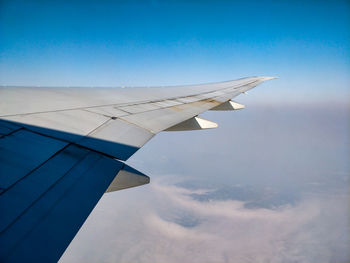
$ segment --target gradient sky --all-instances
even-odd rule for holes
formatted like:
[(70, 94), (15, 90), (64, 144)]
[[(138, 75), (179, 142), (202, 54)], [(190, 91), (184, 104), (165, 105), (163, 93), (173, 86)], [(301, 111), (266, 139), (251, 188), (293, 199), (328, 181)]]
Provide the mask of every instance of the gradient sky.
[[(177, 262), (256, 262), (349, 262), (349, 223), (350, 121), (349, 114), (350, 94), (350, 1), (16, 1), (0, 1), (0, 85), (67, 86), (126, 86), (175, 85), (220, 81), (258, 75), (275, 76), (280, 78), (263, 84), (237, 100), (248, 107), (238, 112), (207, 112), (203, 116), (220, 124), (218, 129), (196, 132), (160, 133), (128, 160), (128, 164), (150, 176), (152, 181), (150, 185), (104, 195), (63, 256), (61, 262)], [(266, 206), (248, 208), (244, 206), (262, 192), (261, 202)], [(214, 191), (211, 202), (200, 202), (192, 194), (205, 195)], [(246, 197), (237, 196), (237, 191)]]
[(272, 84), (268, 92), (264, 96), (275, 101), (283, 99), (302, 102), (315, 100), (324, 102), (326, 98), (338, 101), (350, 97), (349, 87), (350, 83), (350, 52), (349, 48), (350, 36), (350, 5), (348, 1), (148, 1), (26, 1), (2, 1), (0, 7), (0, 85), (118, 86), (123, 85), (135, 86), (185, 84), (228, 80), (247, 76), (264, 75), (281, 77), (279, 81)]

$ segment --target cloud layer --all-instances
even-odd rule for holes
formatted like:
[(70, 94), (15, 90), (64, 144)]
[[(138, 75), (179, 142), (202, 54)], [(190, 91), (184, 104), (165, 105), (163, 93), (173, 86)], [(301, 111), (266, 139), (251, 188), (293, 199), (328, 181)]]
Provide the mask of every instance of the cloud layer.
[(144, 187), (136, 196), (133, 190), (106, 194), (62, 258), (62, 262), (198, 262), (348, 262), (350, 258), (347, 250), (349, 243), (348, 211), (347, 207), (348, 197), (344, 194), (306, 196), (296, 204), (283, 206), (273, 209), (258, 208), (254, 209), (246, 208), (243, 201), (230, 200), (218, 201), (220, 200), (200, 201), (193, 198), (192, 194), (205, 194), (206, 190), (191, 190), (172, 184), (167, 184), (157, 179), (149, 186)]

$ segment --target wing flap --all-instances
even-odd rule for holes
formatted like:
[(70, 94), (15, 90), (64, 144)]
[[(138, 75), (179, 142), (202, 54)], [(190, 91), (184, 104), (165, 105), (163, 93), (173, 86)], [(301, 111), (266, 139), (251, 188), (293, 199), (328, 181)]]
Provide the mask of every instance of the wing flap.
[(45, 137), (23, 129), (19, 129), (1, 138), (0, 139), (0, 188), (5, 189), (9, 188), (9, 187), (48, 159), (58, 151), (64, 148), (68, 143), (51, 138)]
[(14, 185), (0, 196), (0, 211), (8, 211), (0, 216), (1, 229), (0, 234), (0, 262), (23, 262), (23, 254), (27, 262), (35, 262), (39, 259), (44, 262), (57, 262), (59, 258), (96, 204), (124, 164), (95, 152), (80, 148), (76, 146), (69, 146), (64, 150), (56, 155), (38, 169)]
[(1, 138), (20, 129), (21, 127), (9, 122), (4, 121), (0, 120), (0, 138)]
[[(0, 232), (4, 231), (9, 224), (14, 221), (43, 194), (59, 180), (82, 159), (87, 155), (88, 151), (75, 146), (69, 146), (60, 152), (54, 157), (20, 180), (14, 185), (6, 190), (0, 197), (0, 211), (6, 208), (7, 212), (1, 216), (0, 227)], [(7, 207), (9, 203), (11, 203), (11, 208)]]

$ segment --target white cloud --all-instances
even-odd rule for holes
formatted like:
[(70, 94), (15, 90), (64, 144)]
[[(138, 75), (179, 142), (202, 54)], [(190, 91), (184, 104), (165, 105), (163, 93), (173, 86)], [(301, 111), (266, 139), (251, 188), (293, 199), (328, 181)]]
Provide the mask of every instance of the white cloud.
[[(63, 257), (61, 262), (168, 262), (318, 262), (348, 262), (350, 258), (346, 251), (349, 245), (347, 220), (348, 210), (344, 208), (348, 198), (342, 195), (308, 198), (296, 205), (285, 206), (275, 210), (265, 209), (246, 209), (243, 202), (231, 200), (221, 201), (201, 202), (193, 199), (190, 195), (192, 191), (184, 188), (165, 184), (160, 181), (154, 181), (151, 185), (146, 187), (136, 195), (133, 191), (126, 193), (113, 193), (105, 196), (101, 201)], [(188, 227), (178, 223), (184, 216), (186, 220), (195, 220), (195, 224)], [(193, 192), (204, 192), (209, 190), (197, 190)]]

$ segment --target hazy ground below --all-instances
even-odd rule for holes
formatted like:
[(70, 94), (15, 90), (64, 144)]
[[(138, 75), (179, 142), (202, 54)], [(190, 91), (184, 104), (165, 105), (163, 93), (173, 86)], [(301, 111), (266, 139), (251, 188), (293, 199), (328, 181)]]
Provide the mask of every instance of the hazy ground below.
[(62, 258), (62, 262), (272, 262), (349, 262), (349, 156), (349, 108), (345, 105), (284, 105), (274, 106), (255, 104), (240, 112), (209, 112), (202, 116), (219, 123), (217, 130), (175, 133), (161, 133), (131, 158), (128, 163), (151, 177), (151, 184), (143, 187), (107, 194), (101, 200)]

